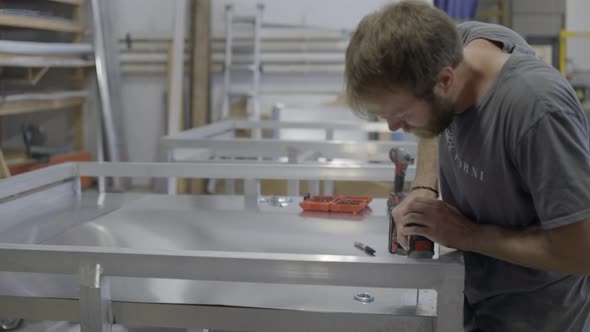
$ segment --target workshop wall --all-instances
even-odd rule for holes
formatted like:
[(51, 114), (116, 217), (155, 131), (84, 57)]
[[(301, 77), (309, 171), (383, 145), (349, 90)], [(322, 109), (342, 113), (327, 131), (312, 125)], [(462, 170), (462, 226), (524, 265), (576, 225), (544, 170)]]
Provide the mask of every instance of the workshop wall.
[[(164, 133), (166, 72), (158, 73), (126, 73), (123, 77), (123, 101), (127, 115), (127, 136), (131, 161), (150, 161), (156, 158), (156, 145), (159, 137)], [(264, 21), (322, 26), (337, 29), (352, 29), (365, 14), (390, 1), (384, 0), (358, 1), (354, 0), (324, 0), (320, 1), (308, 0), (295, 1), (285, 0), (265, 0)], [(333, 100), (342, 87), (342, 74), (308, 73), (272, 74), (268, 73), (263, 75), (261, 88), (263, 92), (261, 99), (263, 112), (268, 111), (273, 103), (280, 102), (300, 106), (316, 105)], [(113, 22), (120, 38), (129, 33), (133, 36), (143, 36), (171, 38), (174, 19), (174, 7), (169, 1), (153, 0), (125, 0), (116, 2), (113, 7)], [(556, 36), (564, 23), (565, 6), (563, 0), (513, 0), (512, 21), (515, 30), (524, 35)], [(236, 12), (252, 12), (258, 0), (214, 0), (212, 4), (212, 37), (224, 36), (224, 8), (227, 3), (235, 2)], [(220, 109), (222, 97), (222, 78), (220, 73), (213, 73), (211, 103), (213, 109)], [(569, 10), (570, 20), (585, 22), (584, 14), (587, 10)], [(292, 93), (269, 92), (270, 90), (288, 90)], [(584, 5), (585, 0), (568, 0)], [(339, 15), (334, 15), (334, 10), (337, 6)], [(140, 5), (143, 11), (136, 11)]]
[[(122, 80), (123, 88), (123, 102), (127, 119), (126, 130), (131, 161), (150, 161), (156, 159), (156, 145), (159, 138), (164, 132), (165, 106), (166, 72), (124, 73)], [(303, 23), (337, 29), (352, 29), (365, 14), (378, 8), (391, 0), (370, 0), (366, 1), (348, 0), (303, 0), (299, 1), (281, 0), (243, 0), (236, 2), (236, 12), (241, 13), (242, 9), (252, 12), (258, 2), (265, 2), (264, 21), (299, 24)], [(261, 100), (263, 111), (270, 111), (271, 104), (278, 102), (301, 106), (313, 105), (334, 100), (342, 88), (342, 74), (294, 73), (296, 74), (263, 74), (261, 89), (263, 93)], [(122, 39), (128, 33), (133, 37), (165, 38), (169, 39), (172, 35), (174, 16), (174, 6), (171, 1), (153, 0), (125, 0), (113, 2), (113, 18), (114, 30)], [(214, 0), (212, 4), (212, 36), (224, 36), (224, 5), (233, 1)], [(216, 72), (212, 77), (212, 107), (220, 108), (222, 76)], [(270, 89), (285, 91), (290, 93), (268, 93)], [(334, 15), (334, 8), (338, 8), (338, 15)]]
[[(156, 161), (158, 139), (164, 134), (167, 76), (165, 70), (148, 72), (124, 72), (122, 79), (122, 97), (127, 120), (125, 129), (130, 161)], [(315, 25), (338, 29), (352, 29), (364, 15), (392, 0), (372, 0), (368, 1), (348, 0), (301, 0), (297, 1), (283, 0), (265, 0), (264, 22), (271, 22)], [(590, 30), (587, 14), (590, 8), (588, 0), (567, 0), (567, 7), (564, 0), (512, 0), (512, 21), (514, 29), (524, 35), (556, 36), (564, 24), (568, 29)], [(263, 111), (268, 111), (273, 103), (282, 102), (296, 106), (311, 106), (332, 101), (342, 88), (342, 73), (309, 73), (267, 73), (263, 75), (261, 88), (263, 92), (261, 100)], [(163, 0), (122, 0), (113, 2), (111, 17), (114, 31), (120, 39), (129, 33), (133, 37), (171, 39), (174, 21), (174, 2)], [(212, 5), (212, 37), (224, 36), (224, 8), (226, 3), (236, 2), (236, 12), (251, 11), (260, 0), (213, 0)], [(91, 106), (88, 110), (86, 130), (86, 140), (91, 151), (95, 151), (94, 110)], [(212, 87), (211, 104), (213, 108), (220, 108), (222, 75), (215, 73), (212, 77)], [(568, 47), (568, 57), (573, 57), (576, 63), (590, 68), (590, 58), (581, 55), (589, 53), (581, 51), (573, 42)], [(334, 8), (338, 8), (338, 13), (334, 14)], [(588, 46), (590, 40), (583, 40)], [(563, 21), (567, 13), (567, 22)]]

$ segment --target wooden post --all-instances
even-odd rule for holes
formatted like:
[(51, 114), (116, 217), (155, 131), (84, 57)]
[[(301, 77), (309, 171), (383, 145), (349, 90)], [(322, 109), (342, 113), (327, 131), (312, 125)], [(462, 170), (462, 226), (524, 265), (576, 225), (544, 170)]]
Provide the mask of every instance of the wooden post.
[[(208, 122), (209, 108), (210, 68), (210, 22), (211, 0), (193, 0), (192, 49), (192, 70), (191, 81), (192, 85), (191, 102), (191, 119), (193, 128), (203, 126)], [(201, 194), (205, 192), (205, 180), (200, 179), (191, 181), (191, 193), (196, 194)]]

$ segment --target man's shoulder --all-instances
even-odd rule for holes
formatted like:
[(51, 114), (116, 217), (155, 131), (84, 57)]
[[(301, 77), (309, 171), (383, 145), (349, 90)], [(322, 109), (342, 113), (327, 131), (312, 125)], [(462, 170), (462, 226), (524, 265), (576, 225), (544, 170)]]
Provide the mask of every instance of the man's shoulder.
[(513, 70), (508, 79), (503, 83), (507, 85), (506, 90), (511, 97), (512, 102), (521, 104), (531, 101), (541, 102), (545, 104), (561, 103), (565, 100), (576, 101), (575, 95), (569, 83), (558, 70), (544, 62), (535, 56), (524, 54), (512, 54), (515, 57)]
[(498, 111), (497, 115), (507, 120), (508, 129), (512, 129), (514, 142), (518, 140), (525, 132), (548, 114), (553, 114), (561, 116), (580, 118), (583, 113), (574, 92), (569, 83), (559, 72), (539, 59), (529, 55), (517, 54), (512, 64), (512, 70), (508, 78), (501, 81), (495, 95), (496, 101), (492, 104)]

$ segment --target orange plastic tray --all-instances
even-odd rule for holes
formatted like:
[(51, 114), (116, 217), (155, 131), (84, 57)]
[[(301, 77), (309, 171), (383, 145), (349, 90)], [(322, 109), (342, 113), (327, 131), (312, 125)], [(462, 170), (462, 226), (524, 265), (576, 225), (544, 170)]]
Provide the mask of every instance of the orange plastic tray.
[(305, 211), (329, 211), (336, 212), (357, 213), (366, 208), (368, 204), (372, 201), (372, 197), (344, 196), (313, 196), (308, 199), (300, 202), (300, 206)]
[(300, 206), (306, 211), (330, 211), (330, 204), (336, 200), (339, 196), (313, 196), (302, 202), (300, 202)]

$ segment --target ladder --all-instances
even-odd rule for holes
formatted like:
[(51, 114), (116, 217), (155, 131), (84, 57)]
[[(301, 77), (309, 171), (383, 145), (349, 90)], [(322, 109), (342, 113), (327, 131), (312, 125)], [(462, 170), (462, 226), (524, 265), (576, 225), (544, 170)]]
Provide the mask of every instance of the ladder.
[[(235, 98), (247, 98), (250, 107), (249, 118), (255, 120), (260, 120), (260, 102), (259, 98), (260, 92), (261, 62), (260, 56), (261, 44), (261, 40), (262, 16), (264, 8), (263, 4), (259, 3), (256, 7), (256, 14), (253, 16), (234, 16), (234, 9), (233, 5), (227, 5), (225, 14), (226, 24), (225, 63), (224, 64), (224, 96), (221, 115), (221, 120), (229, 119), (230, 114), (231, 101)], [(247, 49), (251, 50), (251, 56), (245, 56), (250, 62), (245, 65), (241, 64), (234, 64), (234, 51), (237, 47), (234, 44), (234, 28), (239, 25), (244, 26), (252, 26), (253, 30), (253, 44), (247, 45)], [(246, 71), (251, 73), (251, 83), (249, 89), (237, 89), (232, 86), (232, 73), (237, 71)], [(261, 138), (261, 130), (253, 130), (253, 138), (257, 139)]]
[[(228, 4), (225, 8), (225, 15), (226, 31), (224, 64), (223, 68), (224, 78), (223, 100), (220, 120), (225, 120), (230, 118), (230, 112), (231, 102), (237, 98), (246, 98), (249, 102), (247, 103), (250, 110), (248, 118), (254, 120), (260, 120), (260, 88), (261, 62), (260, 58), (262, 18), (264, 8), (264, 4), (258, 3), (256, 6), (256, 14), (253, 16), (234, 16), (234, 5)], [(234, 64), (234, 49), (244, 49), (244, 44), (237, 48), (234, 44), (234, 26), (240, 26), (243, 28), (249, 25), (253, 31), (253, 40), (251, 44), (245, 45), (247, 50), (251, 50), (251, 54), (246, 54), (247, 64)], [(251, 82), (249, 89), (236, 89), (232, 84), (232, 72), (246, 71), (251, 73)], [(235, 181), (231, 179), (225, 179), (225, 192), (228, 194), (235, 194)], [(216, 192), (216, 187), (217, 181), (214, 179), (208, 179), (207, 192), (212, 194)], [(262, 139), (261, 128), (252, 129), (252, 139)]]

